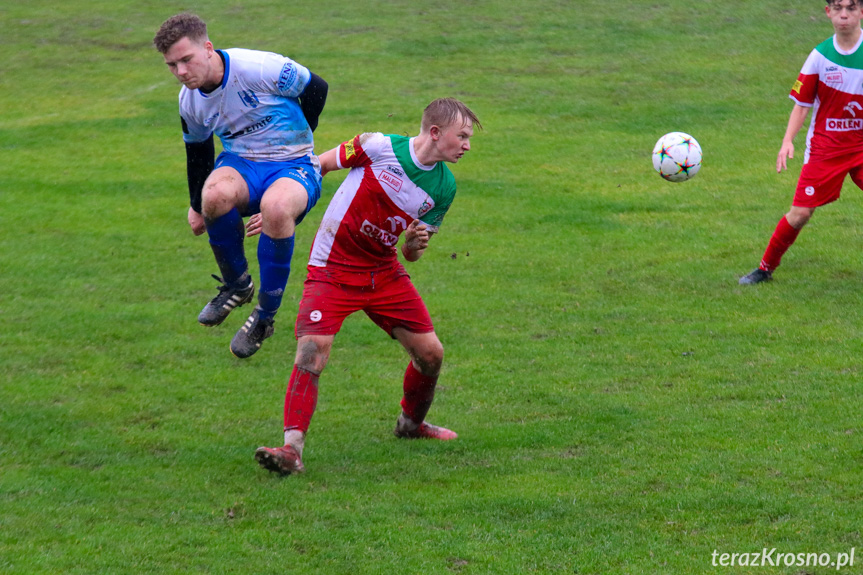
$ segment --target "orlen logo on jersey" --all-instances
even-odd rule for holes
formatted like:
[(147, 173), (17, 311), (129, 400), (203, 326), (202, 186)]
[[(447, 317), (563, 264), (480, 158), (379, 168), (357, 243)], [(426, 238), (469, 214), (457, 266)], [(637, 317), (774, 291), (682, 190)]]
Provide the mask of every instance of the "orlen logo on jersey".
[(391, 189), (397, 193), (399, 192), (403, 184), (403, 180), (383, 169), (378, 176), (378, 180), (383, 183), (388, 185)]
[(394, 246), (398, 240), (398, 236), (385, 231), (372, 224), (367, 220), (364, 221), (361, 227), (361, 232), (387, 246)]
[(840, 119), (828, 118), (826, 121), (826, 130), (834, 132), (843, 132), (863, 130), (863, 119), (859, 119), (855, 118), (851, 119)]

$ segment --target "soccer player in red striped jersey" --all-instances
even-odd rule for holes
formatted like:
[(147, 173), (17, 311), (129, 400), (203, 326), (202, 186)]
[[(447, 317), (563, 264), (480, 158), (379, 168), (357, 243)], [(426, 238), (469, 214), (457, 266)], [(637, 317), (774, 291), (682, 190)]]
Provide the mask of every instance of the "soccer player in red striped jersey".
[(312, 246), (307, 277), (295, 327), (298, 346), (284, 404), (284, 447), (260, 447), (254, 455), (263, 468), (285, 475), (303, 471), (302, 454), (309, 425), (317, 403), (318, 380), (326, 364), (337, 332), (348, 315), (360, 310), (404, 347), (410, 358), (403, 380), (403, 396), (394, 434), (400, 438), (456, 439), (457, 433), (424, 421), (431, 405), (443, 359), (443, 347), (436, 334), (426, 307), (397, 256), (396, 244), (404, 232), (400, 253), (409, 262), (419, 261), (442, 222), (456, 194), (455, 180), (445, 162), (456, 163), (469, 149), (474, 127), (482, 128), (476, 116), (464, 103), (452, 98), (435, 99), (424, 111), (419, 134), (415, 137), (369, 133), (359, 135), (320, 156), (322, 173), (344, 168), (351, 169), (327, 209)]
[(861, 20), (863, 13), (862, 0), (827, 0), (826, 13), (834, 28), (835, 34), (820, 44), (810, 53), (789, 96), (795, 102), (779, 152), (776, 165), (778, 173), (787, 168), (787, 161), (794, 156), (793, 139), (802, 127), (811, 108), (813, 113), (806, 141), (806, 152), (791, 209), (780, 220), (770, 240), (759, 267), (739, 280), (739, 284), (755, 284), (771, 280), (773, 272), (780, 264), (782, 257), (794, 242), (803, 226), (808, 222), (817, 208), (838, 199), (844, 179), (849, 174), (856, 185), (863, 189), (863, 58)]

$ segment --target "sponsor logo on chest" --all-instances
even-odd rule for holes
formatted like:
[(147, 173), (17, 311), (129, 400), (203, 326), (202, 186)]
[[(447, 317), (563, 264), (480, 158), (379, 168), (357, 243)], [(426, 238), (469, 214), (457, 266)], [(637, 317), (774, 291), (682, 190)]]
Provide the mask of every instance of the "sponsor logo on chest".
[(395, 192), (398, 193), (401, 189), (403, 182), (401, 179), (385, 171), (380, 174), (378, 178), (380, 182), (387, 185), (391, 189)]
[(398, 236), (385, 231), (366, 220), (364, 220), (360, 229), (363, 234), (387, 246), (394, 246), (398, 240)]
[(256, 108), (260, 104), (260, 100), (258, 98), (255, 93), (249, 90), (243, 90), (237, 93), (241, 100), (247, 107)]
[(824, 83), (833, 85), (842, 84), (843, 80), (843, 71), (840, 67), (836, 66), (829, 66), (825, 68), (824, 77)]
[(271, 115), (254, 124), (235, 132), (226, 131), (225, 133), (221, 134), (221, 137), (225, 139), (234, 139), (238, 137), (256, 132), (268, 126), (273, 121), (273, 117)]
[(844, 119), (828, 118), (826, 121), (826, 130), (832, 132), (846, 132), (863, 130), (863, 119), (854, 118), (848, 119)]
[(389, 166), (378, 174), (378, 182), (387, 186), (396, 193), (400, 192), (402, 188), (404, 174), (402, 170), (393, 166)]

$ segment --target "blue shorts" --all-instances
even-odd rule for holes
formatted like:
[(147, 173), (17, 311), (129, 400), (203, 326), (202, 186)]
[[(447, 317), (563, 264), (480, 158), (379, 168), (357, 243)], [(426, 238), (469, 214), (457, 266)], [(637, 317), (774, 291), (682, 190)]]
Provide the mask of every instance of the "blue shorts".
[(215, 168), (230, 167), (238, 171), (246, 182), (249, 192), (249, 204), (241, 215), (246, 217), (260, 212), (260, 202), (267, 189), (277, 180), (281, 178), (289, 178), (302, 184), (308, 195), (308, 201), (306, 209), (297, 219), (295, 223), (299, 224), (305, 216), (316, 204), (320, 197), (322, 179), (319, 168), (314, 165), (308, 155), (293, 160), (281, 162), (247, 160), (235, 154), (222, 151), (215, 162)]

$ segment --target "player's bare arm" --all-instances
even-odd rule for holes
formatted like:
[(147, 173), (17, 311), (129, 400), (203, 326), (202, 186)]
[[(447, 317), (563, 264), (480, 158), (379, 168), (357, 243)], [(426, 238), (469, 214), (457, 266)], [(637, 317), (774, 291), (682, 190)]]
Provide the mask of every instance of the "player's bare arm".
[[(339, 150), (341, 146), (338, 146), (318, 156), (321, 167), (321, 172), (322, 178), (327, 172), (343, 169), (339, 165), (338, 161), (339, 155)], [(364, 133), (359, 136), (359, 143), (361, 146), (373, 135), (370, 133)]]
[(434, 233), (429, 231), (427, 226), (418, 219), (414, 219), (405, 231), (405, 241), (402, 245), (401, 250), (403, 255), (407, 261), (413, 262), (419, 260), (428, 246), (431, 237)]
[(787, 160), (794, 158), (794, 146), (793, 141), (796, 136), (802, 127), (809, 112), (809, 107), (797, 105), (796, 103), (790, 115), (785, 135), (783, 139), (777, 159), (777, 173), (787, 169)]
[(322, 177), (329, 172), (339, 170), (338, 159), (339, 148), (338, 146), (330, 150), (319, 156), (319, 160), (321, 168), (321, 173)]

